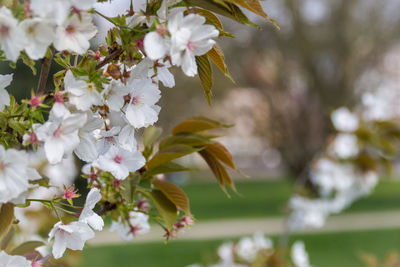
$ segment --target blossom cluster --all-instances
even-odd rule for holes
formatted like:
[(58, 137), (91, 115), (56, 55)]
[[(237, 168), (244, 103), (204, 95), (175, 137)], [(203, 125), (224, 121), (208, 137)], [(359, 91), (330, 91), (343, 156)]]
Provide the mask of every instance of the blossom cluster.
[[(132, 240), (136, 235), (146, 233), (150, 230), (149, 198), (158, 201), (157, 196), (152, 195), (153, 186), (139, 188), (140, 178), (135, 185), (135, 178), (148, 170), (147, 163), (154, 149), (139, 142), (138, 131), (156, 124), (161, 108), (158, 103), (161, 97), (160, 84), (166, 87), (175, 87), (175, 79), (169, 69), (174, 66), (181, 67), (186, 76), (195, 76), (198, 72), (196, 57), (204, 55), (212, 49), (216, 43), (214, 39), (219, 36), (219, 30), (203, 16), (176, 4), (181, 1), (164, 0), (151, 3), (152, 14), (148, 15), (149, 6), (133, 11), (131, 6), (128, 14), (114, 18), (108, 18), (96, 11), (97, 0), (52, 0), (31, 0), (13, 7), (3, 5), (0, 9), (0, 43), (5, 59), (16, 62), (19, 58), (33, 60), (43, 59), (42, 72), (46, 61), (54, 60), (65, 68), (54, 76), (54, 89), (45, 93), (45, 86), (39, 87), (29, 100), (23, 100), (20, 106), (6, 89), (12, 82), (12, 74), (0, 75), (0, 115), (4, 116), (11, 143), (2, 139), (0, 146), (0, 212), (6, 212), (8, 205), (16, 205), (15, 216), (23, 220), (28, 218), (20, 210), (37, 208), (32, 202), (37, 202), (52, 210), (57, 217), (57, 221), (49, 233), (47, 245), (52, 243), (51, 254), (38, 256), (31, 262), (20, 256), (12, 256), (1, 251), (1, 263), (27, 265), (43, 263), (51, 256), (57, 259), (63, 256), (66, 249), (82, 250), (86, 241), (93, 238), (96, 231), (102, 231), (104, 226), (102, 215), (110, 215), (112, 219), (111, 230), (116, 230), (123, 240)], [(95, 51), (90, 51), (90, 40), (99, 32), (91, 19), (94, 12), (116, 25), (108, 32), (106, 44)], [(83, 207), (76, 206), (74, 200), (81, 196), (72, 184), (75, 174), (73, 160), (74, 155), (84, 163), (81, 171), (88, 182), (89, 192)], [(175, 237), (177, 232), (194, 223), (187, 209), (173, 202), (187, 214), (165, 228), (167, 238)], [(140, 194), (127, 194), (128, 188), (135, 188)], [(172, 201), (163, 197), (160, 201)]]
[[(360, 198), (370, 194), (379, 181), (378, 172), (387, 164), (391, 157), (390, 153), (393, 149), (386, 143), (396, 144), (398, 125), (383, 121), (371, 119), (362, 112), (358, 114), (342, 106), (331, 114), (332, 124), (338, 132), (329, 143), (325, 153), (314, 160), (309, 173), (309, 180), (317, 193), (317, 197), (312, 197), (296, 194), (288, 201), (291, 212), (289, 220), (289, 226), (291, 230), (301, 230), (307, 227), (323, 227), (329, 214), (337, 214), (347, 208), (354, 202)], [(393, 134), (386, 134), (392, 131)]]
[[(205, 266), (212, 267), (238, 267), (261, 266), (274, 266), (273, 263), (278, 262), (276, 257), (281, 257), (282, 255), (281, 251), (277, 248), (275, 248), (273, 242), (270, 238), (266, 238), (262, 233), (255, 233), (252, 237), (242, 237), (238, 242), (227, 242), (221, 245), (218, 249), (219, 263), (205, 265), (197, 264), (193, 264), (186, 267), (201, 267)], [(290, 259), (287, 263), (293, 264), (297, 267), (312, 267), (309, 261), (309, 257), (302, 241), (295, 241), (292, 245), (290, 252)], [(281, 262), (284, 259), (280, 259)]]

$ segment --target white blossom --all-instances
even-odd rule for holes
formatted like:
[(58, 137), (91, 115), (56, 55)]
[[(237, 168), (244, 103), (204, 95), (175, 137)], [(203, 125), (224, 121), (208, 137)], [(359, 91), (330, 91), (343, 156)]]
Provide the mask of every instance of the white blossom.
[(55, 164), (61, 162), (63, 156), (70, 154), (79, 144), (80, 140), (79, 141), (78, 131), (86, 122), (86, 114), (82, 113), (83, 114), (68, 114), (61, 118), (55, 116), (51, 114), (49, 120), (45, 123), (37, 128), (36, 133), (39, 140), (44, 142), (44, 147), (46, 156), (48, 160), (51, 164)]
[(31, 267), (32, 265), (32, 263), (22, 256), (9, 255), (4, 251), (0, 251), (0, 261), (1, 267)]
[(118, 222), (113, 221), (111, 227), (110, 226), (110, 231), (117, 231), (119, 235), (123, 240), (128, 241), (132, 240), (136, 235), (141, 235), (146, 233), (150, 231), (150, 226), (148, 222), (148, 215), (145, 214), (140, 212), (131, 211), (130, 213), (129, 211), (129, 218), (128, 222), (121, 222), (121, 218), (120, 217)]
[(54, 238), (54, 242), (52, 252), (55, 259), (61, 258), (67, 248), (74, 250), (82, 250), (86, 241), (93, 238), (95, 236), (93, 230), (89, 227), (87, 223), (76, 221), (66, 225), (60, 221), (55, 224), (49, 234), (49, 241)]
[(142, 154), (138, 150), (133, 151), (129, 151), (115, 145), (110, 147), (110, 148), (105, 154), (100, 156), (97, 162), (99, 167), (103, 170), (111, 172), (115, 177), (117, 179), (123, 180), (128, 176), (130, 172), (134, 172), (139, 169), (145, 164), (145, 160)]
[(296, 267), (312, 267), (312, 266), (309, 262), (309, 257), (306, 250), (305, 251), (305, 246), (303, 242), (299, 241), (297, 241), (292, 245), (291, 252), (291, 257)]
[(27, 54), (31, 59), (36, 60), (44, 57), (49, 45), (54, 41), (55, 37), (55, 26), (50, 21), (37, 17), (30, 19), (26, 19), (21, 22), (21, 26), (28, 41), (26, 46), (24, 47)]
[(87, 119), (85, 124), (79, 129), (78, 134), (80, 140), (79, 144), (74, 151), (77, 156), (82, 160), (87, 162), (91, 162), (97, 159), (99, 155), (97, 148), (97, 144), (96, 140), (94, 136), (94, 131), (102, 128), (104, 123), (103, 119), (99, 116), (94, 114), (90, 111), (85, 112)]
[(357, 138), (354, 134), (340, 133), (335, 138), (331, 146), (332, 147), (330, 147), (334, 154), (340, 158), (348, 158), (356, 156), (358, 154), (359, 150), (357, 143)]
[(340, 131), (347, 132), (353, 132), (358, 129), (359, 124), (359, 120), (357, 116), (349, 111), (346, 107), (342, 107), (332, 112), (331, 116), (332, 122), (335, 128)]
[(262, 233), (256, 233), (251, 237), (245, 237), (241, 239), (240, 240), (236, 246), (235, 250), (238, 256), (248, 262), (254, 262), (256, 258), (258, 253), (263, 250), (271, 249), (273, 248), (273, 244), (271, 239), (267, 238), (266, 239)]
[(190, 14), (184, 17), (183, 12), (177, 12), (169, 21), (168, 26), (168, 30), (171, 35), (171, 42), (170, 53), (173, 65), (181, 66), (184, 73), (188, 76), (195, 76), (197, 73), (197, 67), (195, 57), (206, 54), (213, 46), (215, 42), (212, 38), (216, 38), (219, 34), (218, 30), (212, 25), (205, 25), (206, 18), (196, 14)]
[(120, 111), (121, 109), (124, 105), (125, 101), (124, 96), (128, 95), (129, 93), (129, 89), (127, 86), (120, 82), (115, 80), (112, 80), (110, 84), (107, 85), (105, 89), (102, 93), (103, 98), (104, 98), (107, 105), (112, 111)]
[(28, 154), (24, 151), (20, 151), (13, 149), (6, 149), (0, 145), (0, 204), (5, 203), (10, 201), (19, 203), (23, 201), (26, 196), (27, 190), (32, 186), (29, 184), (29, 180), (36, 180), (41, 178), (41, 177), (36, 170), (29, 166), (29, 158)]
[(149, 126), (154, 124), (158, 119), (158, 114), (160, 110), (159, 106), (155, 105), (160, 98), (160, 92), (156, 85), (152, 81), (151, 79), (146, 79), (138, 80), (134, 79), (129, 81), (128, 86), (132, 88), (130, 95), (131, 99), (129, 103), (125, 109), (126, 118), (131, 125), (136, 128), (140, 128)]
[(102, 98), (100, 92), (98, 92), (96, 87), (93, 83), (89, 83), (83, 80), (75, 78), (71, 70), (69, 70), (65, 76), (65, 89), (68, 93), (69, 99), (69, 103), (73, 104), (78, 110), (85, 111), (89, 110), (93, 105), (102, 105)]
[(101, 199), (101, 194), (98, 188), (92, 188), (88, 194), (86, 200), (84, 207), (79, 218), (79, 221), (82, 222), (86, 223), (90, 226), (95, 230), (100, 231), (103, 229), (104, 223), (103, 219), (97, 214), (93, 211), (94, 206), (95, 208), (96, 203), (100, 201)]
[(20, 53), (25, 47), (27, 43), (24, 32), (21, 28), (16, 18), (15, 19), (10, 10), (4, 6), (0, 8), (0, 40), (1, 48), (4, 52), (7, 59), (15, 62), (18, 58)]
[(30, 8), (34, 14), (39, 16), (39, 17), (47, 19), (59, 25), (63, 24), (67, 18), (70, 12), (71, 4), (69, 0), (52, 0), (50, 5), (48, 0), (30, 0)]
[(57, 27), (56, 34), (56, 39), (54, 43), (55, 48), (60, 51), (65, 50), (69, 50), (76, 53), (81, 54), (85, 53), (89, 49), (90, 45), (89, 40), (93, 38), (97, 32), (97, 28), (93, 25), (92, 19), (90, 15), (86, 13), (82, 13), (81, 16), (75, 14), (70, 17), (61, 25)]
[(5, 75), (0, 75), (0, 111), (4, 110), (5, 106), (9, 106), (10, 102), (10, 97), (6, 89), (5, 88), (9, 86), (11, 83), (13, 78), (13, 74), (9, 74)]

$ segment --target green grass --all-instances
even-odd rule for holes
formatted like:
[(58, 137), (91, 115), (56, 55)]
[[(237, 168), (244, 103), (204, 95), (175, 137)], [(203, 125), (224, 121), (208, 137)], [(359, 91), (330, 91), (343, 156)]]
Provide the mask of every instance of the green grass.
[[(173, 241), (166, 245), (162, 243), (129, 244), (118, 246), (88, 247), (84, 250), (83, 261), (81, 267), (89, 267), (93, 266), (100, 267), (112, 266), (125, 267), (182, 267), (194, 263), (215, 261), (215, 255), (216, 249), (224, 240), (211, 240), (209, 241)], [(400, 250), (400, 229), (392, 230), (379, 230), (358, 232), (336, 233), (312, 235), (301, 235), (292, 237), (291, 241), (300, 239), (304, 241), (312, 263), (314, 266), (325, 267), (351, 267), (364, 266), (359, 258), (360, 253), (365, 252), (372, 253), (382, 258), (390, 251), (394, 249)]]
[[(220, 189), (216, 183), (196, 184), (191, 184), (183, 187), (190, 200), (192, 212), (198, 220), (214, 220), (232, 218), (239, 218), (262, 217), (283, 215), (286, 203), (291, 194), (292, 186), (287, 180), (261, 181), (258, 180), (254, 181), (238, 182), (236, 185), (241, 196), (231, 192), (231, 198), (228, 198)], [(379, 184), (372, 195), (358, 201), (345, 212), (358, 212), (384, 210), (400, 209), (400, 182), (394, 181), (384, 181)]]

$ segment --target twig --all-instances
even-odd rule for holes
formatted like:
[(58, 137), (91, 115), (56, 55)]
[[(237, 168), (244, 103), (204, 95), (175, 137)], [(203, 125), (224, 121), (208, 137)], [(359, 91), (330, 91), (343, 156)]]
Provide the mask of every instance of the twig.
[(96, 65), (96, 70), (100, 69), (101, 68), (107, 64), (111, 62), (117, 58), (123, 53), (123, 49), (121, 47), (113, 52), (108, 56), (106, 57), (100, 62)]
[(53, 55), (55, 51), (56, 50), (52, 47), (50, 47), (51, 51), (51, 56), (49, 57), (45, 57), (42, 62), (42, 64), (39, 81), (38, 86), (36, 91), (36, 95), (37, 94), (43, 93), (46, 89), (46, 86), (50, 70), (50, 68), (52, 63)]

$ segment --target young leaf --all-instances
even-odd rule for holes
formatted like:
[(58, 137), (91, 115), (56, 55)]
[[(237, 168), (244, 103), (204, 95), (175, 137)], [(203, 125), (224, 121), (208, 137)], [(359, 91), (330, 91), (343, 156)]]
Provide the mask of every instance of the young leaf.
[(23, 243), (11, 251), (13, 252), (9, 253), (12, 255), (23, 255), (27, 253), (31, 252), (38, 247), (46, 245), (43, 242), (39, 241), (28, 241), (24, 243)]
[(186, 216), (191, 214), (189, 205), (189, 201), (186, 195), (182, 189), (174, 184), (169, 182), (158, 180), (154, 180), (153, 183), (168, 199), (185, 212)]
[(234, 161), (232, 154), (230, 152), (225, 146), (218, 142), (213, 143), (215, 144), (211, 144), (207, 146), (206, 150), (216, 158), (234, 170), (237, 170)]
[(160, 215), (163, 219), (168, 229), (171, 229), (174, 223), (176, 222), (178, 214), (176, 207), (173, 202), (172, 202), (159, 190), (153, 190), (151, 193), (152, 198), (155, 205), (160, 214)]
[(144, 174), (146, 177), (150, 177), (159, 174), (163, 174), (176, 172), (191, 171), (191, 169), (185, 167), (173, 162), (168, 162), (163, 164), (162, 164), (150, 169)]
[(205, 117), (193, 117), (186, 119), (174, 127), (172, 131), (173, 134), (182, 133), (194, 133), (209, 130), (221, 128), (226, 128), (231, 127), (230, 125), (226, 125), (214, 120), (209, 119)]
[(174, 145), (164, 150), (160, 150), (148, 163), (147, 165), (149, 169), (153, 168), (162, 164), (169, 162), (173, 160), (201, 150), (203, 148), (195, 148), (185, 145)]
[(149, 127), (145, 129), (143, 136), (143, 142), (144, 146), (148, 146), (152, 144), (160, 137), (162, 133), (162, 129), (160, 127), (150, 126)]
[(211, 65), (207, 56), (208, 55), (203, 55), (201, 56), (196, 56), (196, 62), (201, 83), (203, 87), (206, 98), (209, 104), (211, 105), (212, 93), (212, 83), (213, 85), (212, 70)]
[(200, 135), (199, 135), (192, 133), (178, 133), (176, 134), (168, 137), (161, 141), (159, 148), (161, 150), (165, 149), (168, 147), (175, 145), (181, 145), (179, 144), (187, 145), (193, 147), (205, 146), (213, 143), (215, 142), (211, 140)]
[(213, 62), (224, 74), (227, 77), (233, 82), (235, 82), (229, 73), (227, 66), (225, 62), (224, 55), (220, 47), (216, 44), (213, 47), (207, 54), (209, 57)]
[(1, 206), (0, 213), (0, 238), (5, 234), (7, 233), (12, 223), (14, 216), (14, 205), (11, 203), (6, 203)]

